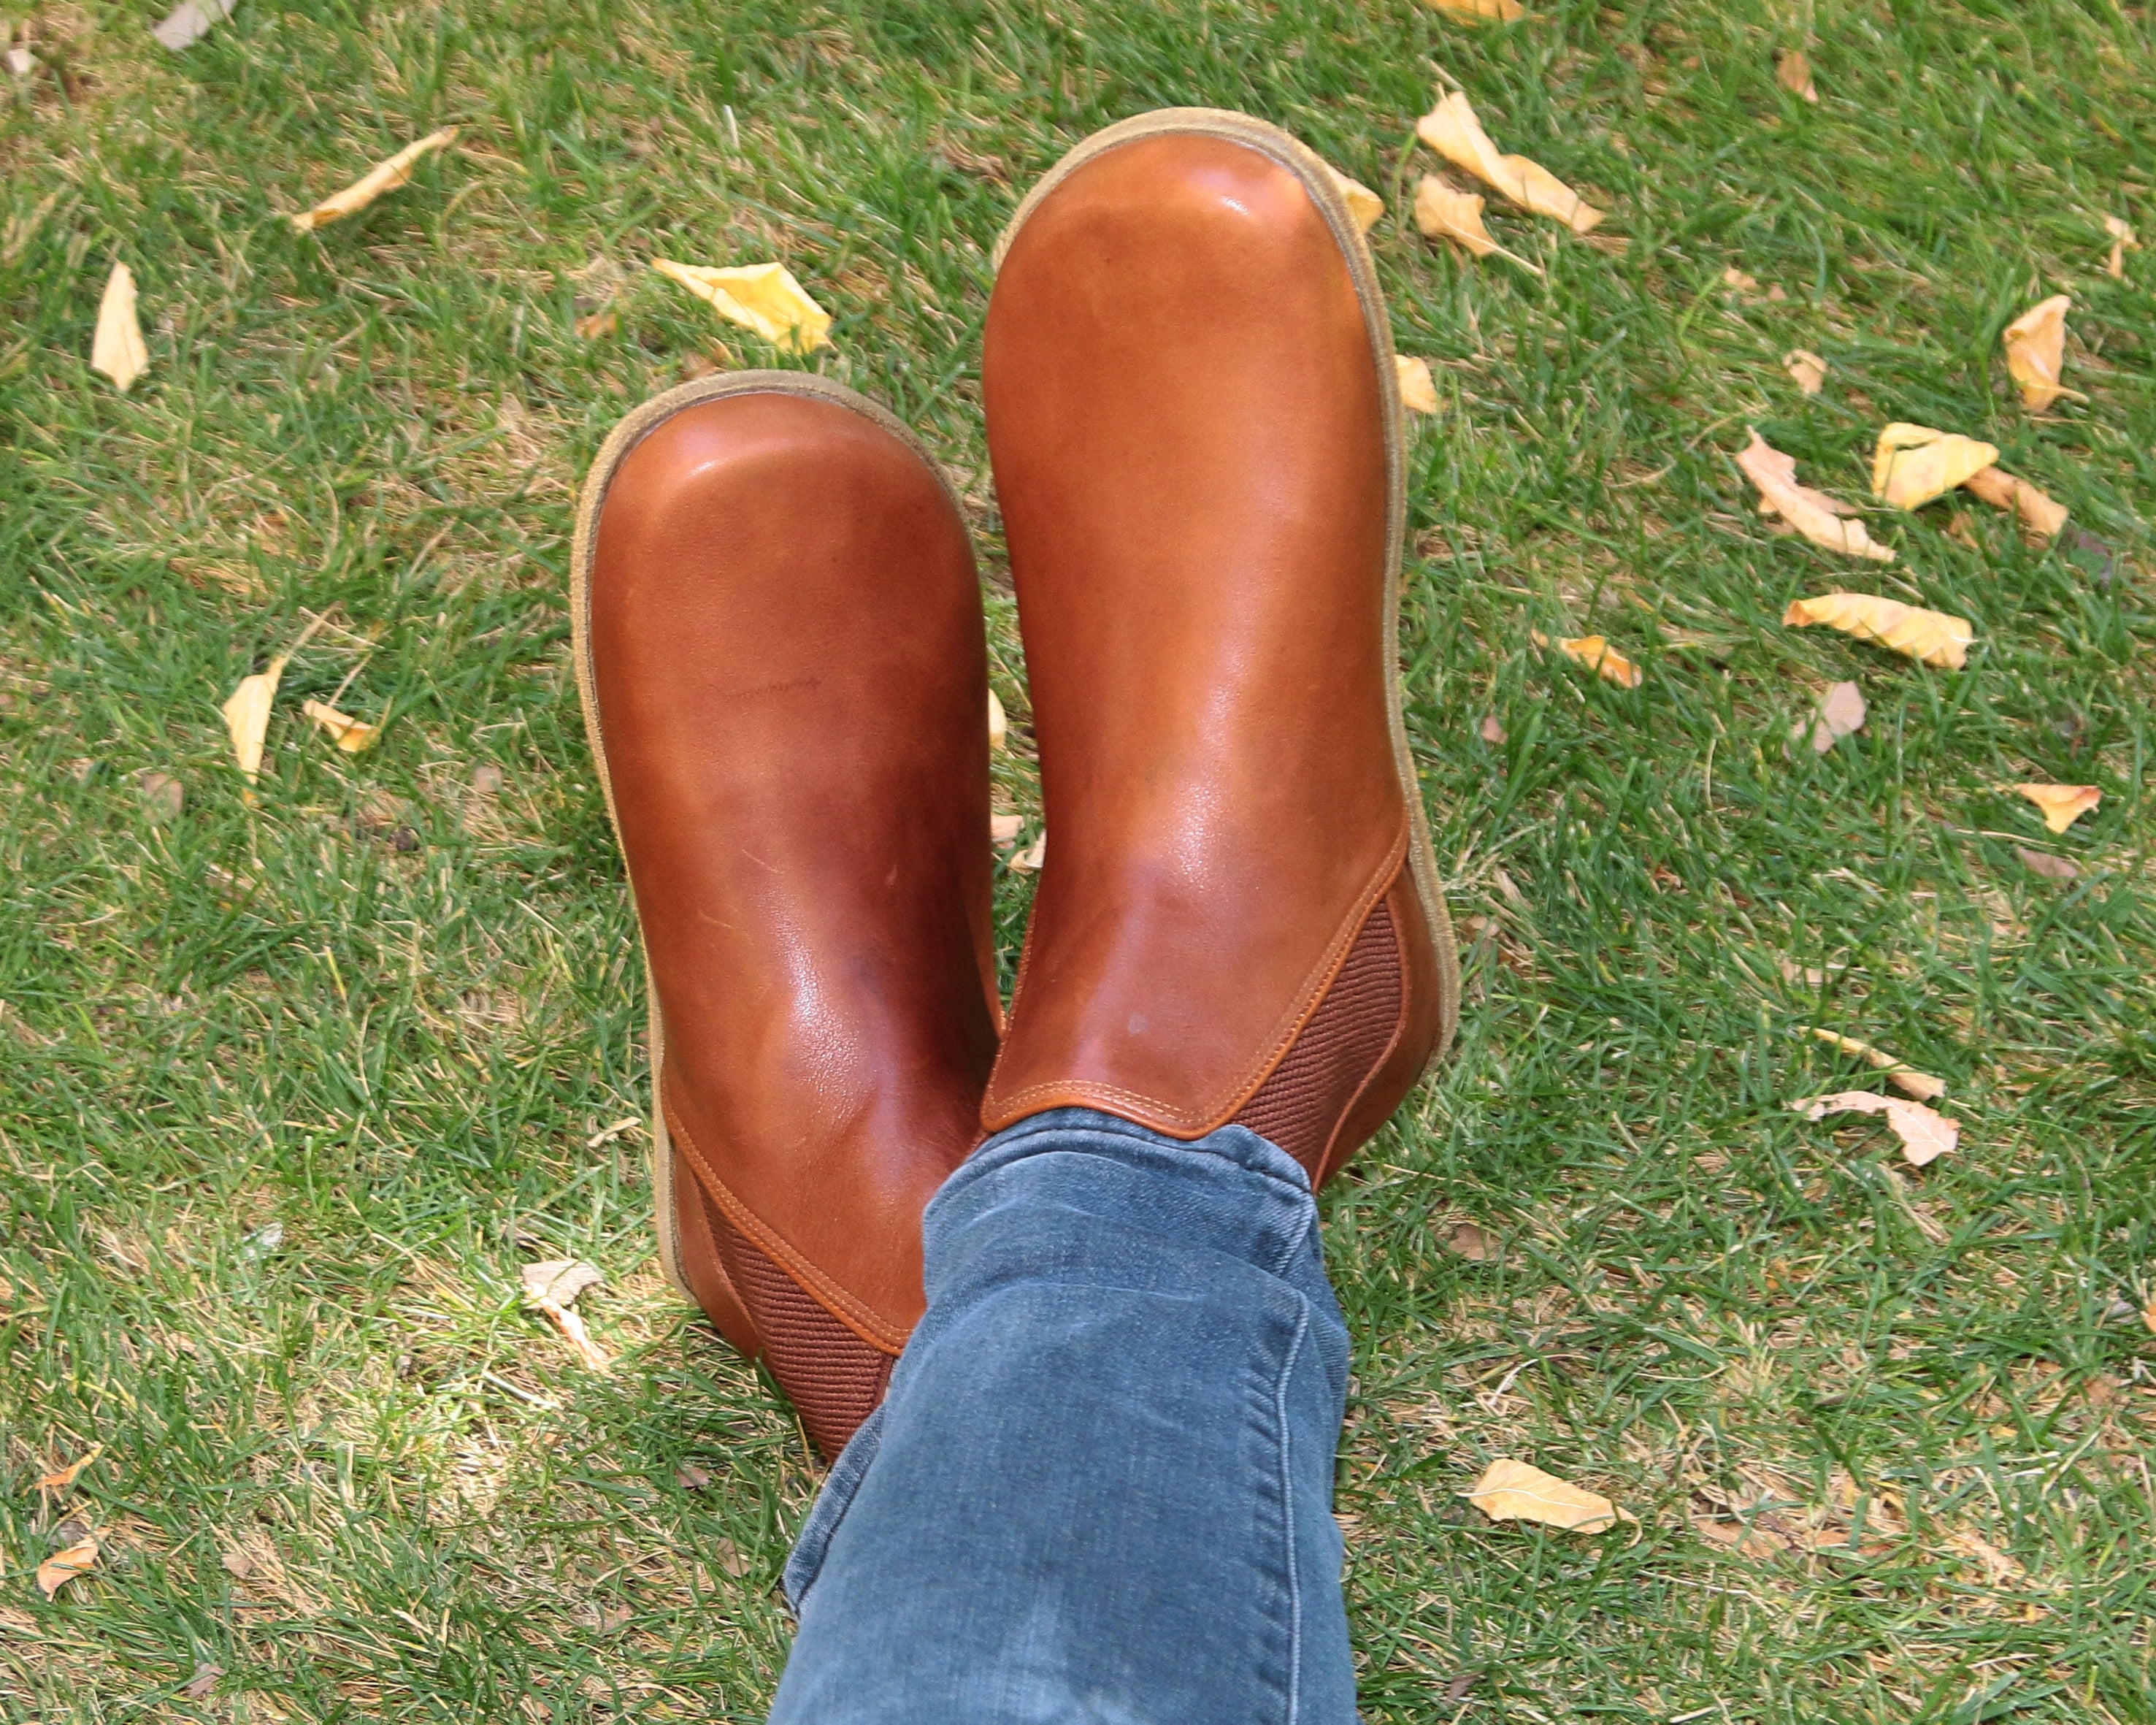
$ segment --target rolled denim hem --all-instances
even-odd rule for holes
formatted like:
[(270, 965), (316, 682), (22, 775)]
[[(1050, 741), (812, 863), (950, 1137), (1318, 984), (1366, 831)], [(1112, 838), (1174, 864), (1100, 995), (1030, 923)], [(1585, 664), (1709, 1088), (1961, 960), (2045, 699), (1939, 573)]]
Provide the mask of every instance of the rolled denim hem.
[(1086, 1109), (1031, 1116), (990, 1140), (946, 1183), (925, 1218), (929, 1310), (894, 1372), (888, 1400), (840, 1455), (788, 1563), (784, 1583), (801, 1627), (773, 1716), (774, 1725), (957, 1725), (1080, 1720), (1345, 1725), (1355, 1717), (1331, 1479), (1346, 1387), (1347, 1336), (1323, 1271), (1310, 1182), (1301, 1166), (1258, 1135), (1233, 1125), (1188, 1142)]

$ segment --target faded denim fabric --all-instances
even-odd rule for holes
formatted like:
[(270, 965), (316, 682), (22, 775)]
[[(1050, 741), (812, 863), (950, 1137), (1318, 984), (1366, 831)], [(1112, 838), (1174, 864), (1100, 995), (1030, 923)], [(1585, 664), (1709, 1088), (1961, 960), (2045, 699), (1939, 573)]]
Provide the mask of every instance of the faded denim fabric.
[(1235, 1125), (1187, 1143), (1086, 1109), (1033, 1116), (991, 1139), (952, 1177), (926, 1213), (927, 1315), (895, 1370), (887, 1401), (840, 1455), (798, 1540), (784, 1578), (800, 1626), (771, 1719), (777, 1725), (1349, 1725), (1357, 1717), (1332, 1489), (1349, 1357), (1346, 1331), (1323, 1269), (1315, 1203), (1303, 1169), (1268, 1141)]

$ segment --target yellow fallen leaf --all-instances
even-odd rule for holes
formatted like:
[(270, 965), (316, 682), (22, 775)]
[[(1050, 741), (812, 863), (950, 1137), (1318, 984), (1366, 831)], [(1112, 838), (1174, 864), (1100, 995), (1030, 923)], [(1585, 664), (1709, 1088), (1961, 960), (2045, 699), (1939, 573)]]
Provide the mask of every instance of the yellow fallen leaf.
[(1890, 563), (1896, 553), (1873, 542), (1861, 522), (1845, 518), (1853, 513), (1850, 507), (1796, 481), (1794, 459), (1766, 444), (1753, 428), (1751, 444), (1736, 456), (1737, 462), (1761, 494), (1761, 513), (1777, 515), (1809, 540), (1826, 548)]
[(755, 332), (785, 352), (806, 353), (828, 344), (831, 319), (783, 265), (776, 262), (721, 269), (654, 259), (651, 267), (710, 302), (725, 318)]
[(49, 1599), (53, 1599), (65, 1584), (95, 1567), (100, 1555), (100, 1543), (95, 1537), (87, 1537), (46, 1558), (36, 1569), (36, 1583)]
[(574, 333), (582, 340), (595, 340), (616, 333), (619, 328), (619, 316), (614, 309), (608, 307), (576, 317), (573, 326)]
[(329, 704), (311, 698), (302, 703), (302, 713), (327, 732), (341, 751), (355, 754), (367, 750), (379, 739), (379, 727), (341, 713)]
[(105, 1445), (100, 1442), (73, 1462), (42, 1475), (37, 1483), (40, 1490), (59, 1491), (71, 1488), (84, 1470), (102, 1454)]
[(2106, 216), (2105, 225), (2113, 241), (2107, 265), (2107, 273), (2114, 279), (2124, 279), (2124, 251), (2129, 248), (2138, 249), (2139, 243), (2134, 229), (2123, 219), (2116, 216)]
[(1782, 86), (1809, 102), (1816, 104), (1820, 100), (1809, 57), (1799, 49), (1784, 52), (1778, 61), (1776, 76)]
[(2097, 786), (2024, 783), (2011, 787), (2042, 811), (2047, 829), (2054, 833), (2063, 833), (2082, 815), (2099, 806), (2102, 790)]
[(1802, 393), (1808, 395), (1818, 394), (1823, 388), (1827, 369), (1826, 362), (1820, 356), (1807, 350), (1794, 350), (1784, 357), (1784, 368), (1798, 384)]
[(1414, 212), (1418, 229), (1427, 237), (1450, 239), (1478, 257), (1498, 255), (1538, 277), (1543, 274), (1540, 267), (1499, 245), (1489, 234), (1483, 221), (1484, 198), (1452, 186), (1440, 176), (1423, 176), (1418, 188)]
[(2156, 1334), (2156, 1295), (2152, 1295), (2141, 1314), (2144, 1326), (2152, 1334)]
[(1361, 231), (1367, 234), (1384, 214), (1384, 203), (1376, 193), (1327, 164), (1327, 170)]
[(1537, 631), (1530, 632), (1536, 645), (1546, 648), (1553, 647), (1587, 668), (1597, 672), (1604, 679), (1625, 688), (1636, 688), (1643, 680), (1643, 672), (1599, 635), (1574, 638), (1551, 638)]
[(988, 693), (987, 729), (988, 744), (992, 751), (1002, 750), (1006, 745), (1008, 734), (1008, 723), (1004, 708), (992, 687)]
[(1957, 1147), (1959, 1123), (1919, 1102), (1867, 1092), (1834, 1093), (1793, 1105), (1811, 1120), (1819, 1120), (1828, 1115), (1849, 1111), (1887, 1115), (1888, 1124), (1901, 1141), (1903, 1156), (1912, 1166), (1922, 1166)]
[(1501, 249), (1487, 232), (1481, 215), (1486, 202), (1481, 195), (1456, 189), (1440, 177), (1425, 175), (1419, 184), (1414, 212), (1418, 228), (1425, 236), (1450, 238), (1477, 256), (1487, 255)]
[(1993, 465), (1971, 475), (1964, 483), (1966, 489), (1992, 506), (2013, 510), (2030, 530), (2046, 540), (2056, 536), (2068, 518), (2069, 510), (2030, 483)]
[(452, 126), (437, 130), (373, 166), (358, 180), (308, 210), (292, 214), (291, 221), (300, 232), (311, 231), (366, 209), (383, 194), (408, 183), (418, 162), (429, 152), (445, 147), (457, 137), (458, 128)]
[(1995, 463), (1999, 452), (1995, 446), (1964, 436), (1898, 421), (1884, 427), (1877, 438), (1871, 480), (1874, 494), (1892, 506), (1912, 510), (1963, 484), (1972, 475)]
[(94, 332), (90, 368), (108, 377), (118, 390), (124, 394), (148, 367), (148, 354), (138, 322), (136, 286), (131, 270), (125, 263), (115, 261), (103, 292)]
[(323, 623), (326, 614), (314, 617), (287, 651), (276, 657), (263, 672), (244, 677), (222, 708), (236, 757), (243, 774), (251, 782), (259, 777), (272, 704), (284, 671), (292, 657)]
[(1968, 620), (1915, 607), (1876, 595), (1835, 593), (1793, 601), (1782, 620), (1789, 626), (1828, 626), (1940, 668), (1961, 669), (1966, 663), (1966, 649), (1974, 638), (1974, 626)]
[(1603, 1496), (1573, 1486), (1529, 1464), (1512, 1458), (1493, 1460), (1474, 1487), (1464, 1496), (1492, 1520), (1520, 1519), (1584, 1532), (1603, 1532), (1618, 1522), (1637, 1519)]
[(1424, 0), (1424, 3), (1433, 8), (1469, 21), (1515, 22), (1526, 16), (1525, 9), (1517, 0)]
[(2050, 408), (2061, 394), (2073, 394), (2061, 385), (2066, 314), (2072, 304), (2070, 296), (2058, 295), (2045, 300), (2007, 326), (2002, 336), (2010, 373), (2020, 387), (2025, 407), (2040, 413)]
[(1424, 415), (1435, 415), (1439, 409), (1433, 378), (1426, 359), (1394, 355), (1399, 388), (1403, 405), (1411, 412)]
[(1586, 234), (1602, 220), (1604, 213), (1585, 203), (1572, 188), (1532, 160), (1523, 156), (1500, 154), (1483, 130), (1466, 94), (1456, 92), (1445, 97), (1417, 123), (1417, 136), (1437, 152), (1523, 208), (1566, 224), (1577, 234)]
[(1809, 1027), (1808, 1034), (1886, 1072), (1889, 1081), (1908, 1094), (1928, 1102), (1944, 1095), (1947, 1087), (1943, 1080), (1918, 1071), (1887, 1053), (1862, 1041), (1823, 1028)]
[(1045, 831), (1032, 845), (1012, 857), (1008, 866), (1015, 872), (1024, 873), (1037, 871), (1045, 865), (1047, 835)]
[(280, 654), (263, 672), (244, 677), (222, 708), (239, 769), (250, 782), (259, 778), (274, 698), (290, 656)]

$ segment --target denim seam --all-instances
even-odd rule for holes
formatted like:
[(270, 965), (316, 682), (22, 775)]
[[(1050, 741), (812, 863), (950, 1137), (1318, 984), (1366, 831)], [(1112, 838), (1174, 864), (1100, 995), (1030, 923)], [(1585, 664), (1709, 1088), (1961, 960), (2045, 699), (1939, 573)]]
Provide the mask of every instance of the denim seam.
[(1288, 1266), (1309, 1240), (1318, 1220), (1314, 1200), (1304, 1193), (1297, 1193), (1297, 1197), (1304, 1200), (1301, 1225), (1285, 1242), (1281, 1250), (1268, 1268), (1269, 1273), (1277, 1279), (1286, 1280)]
[(1286, 1725), (1295, 1725), (1300, 1716), (1300, 1688), (1302, 1619), (1292, 1465), (1292, 1436), (1287, 1407), (1287, 1388), (1299, 1357), (1310, 1319), (1309, 1303), (1301, 1300), (1296, 1331), (1289, 1344), (1274, 1390), (1274, 1410), (1278, 1432), (1283, 1516), (1282, 1526), (1289, 1604), (1289, 1639)]

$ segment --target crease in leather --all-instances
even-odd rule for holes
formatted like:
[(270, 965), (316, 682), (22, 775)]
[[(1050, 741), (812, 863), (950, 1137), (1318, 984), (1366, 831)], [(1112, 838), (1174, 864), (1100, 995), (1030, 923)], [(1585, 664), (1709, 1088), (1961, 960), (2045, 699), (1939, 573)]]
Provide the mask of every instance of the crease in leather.
[(895, 1356), (902, 1352), (907, 1336), (887, 1325), (744, 1204), (719, 1178), (712, 1164), (683, 1126), (670, 1104), (665, 1104), (670, 1134), (712, 1201), (741, 1235), (783, 1269), (835, 1319), (863, 1341), (882, 1353)]
[[(1004, 1097), (996, 1095), (993, 1078), (983, 1101), (983, 1120), (999, 1129), (1043, 1108), (1096, 1099), (1149, 1110), (1158, 1129), (1173, 1135), (1197, 1138), (1228, 1123), (1270, 1076), (1320, 1007), (1371, 914), (1399, 876), (1412, 833), (1412, 819), (1404, 809), (1401, 832), (1389, 847), (1372, 883), (1358, 893), (1342, 924), (1284, 1016), (1285, 1022), (1244, 1077), (1231, 1083), (1226, 1102), (1200, 1110), (1185, 1110), (1122, 1087), (1078, 1078), (1036, 1084)], [(1016, 1017), (1032, 946), (1029, 937), (1014, 993), (1012, 1012)]]

